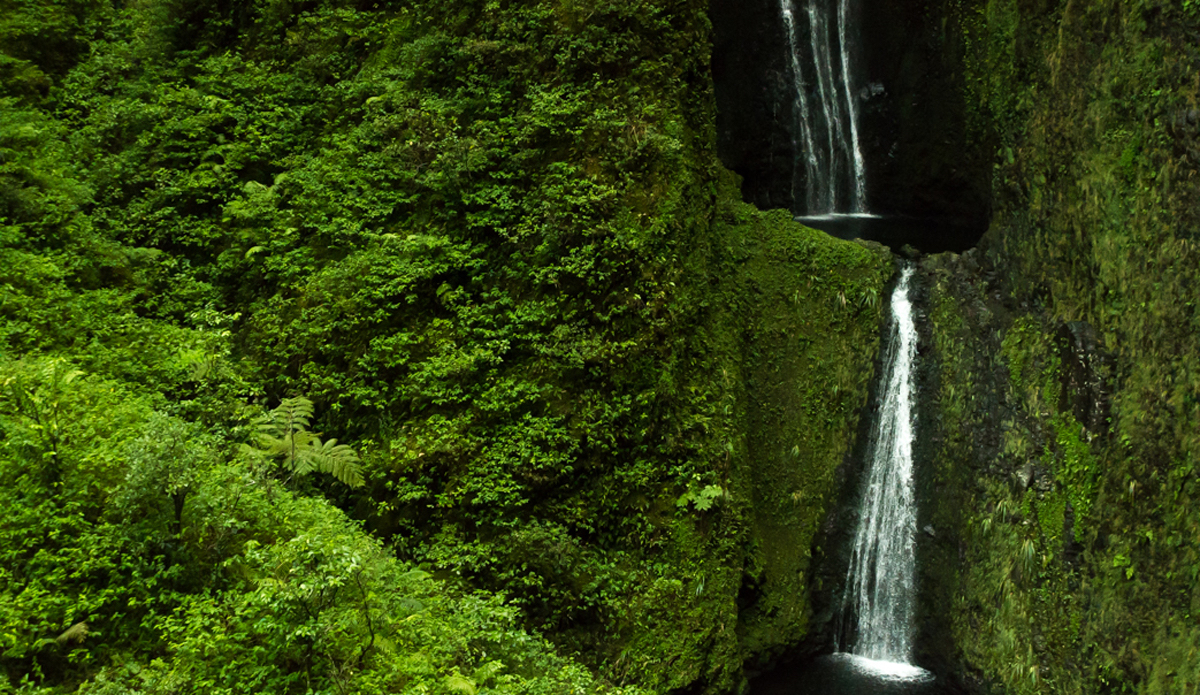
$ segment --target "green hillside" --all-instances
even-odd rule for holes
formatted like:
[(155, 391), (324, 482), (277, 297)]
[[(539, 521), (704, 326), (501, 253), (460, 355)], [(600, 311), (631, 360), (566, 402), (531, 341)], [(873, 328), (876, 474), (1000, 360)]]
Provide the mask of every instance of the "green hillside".
[(236, 2), (3, 0), (0, 4), (0, 662), (0, 693), (480, 693), (733, 692), (744, 682), (743, 664), (765, 661), (807, 636), (809, 556), (867, 395), (891, 255), (881, 248), (839, 241), (740, 203), (736, 180), (717, 163), (705, 2)]

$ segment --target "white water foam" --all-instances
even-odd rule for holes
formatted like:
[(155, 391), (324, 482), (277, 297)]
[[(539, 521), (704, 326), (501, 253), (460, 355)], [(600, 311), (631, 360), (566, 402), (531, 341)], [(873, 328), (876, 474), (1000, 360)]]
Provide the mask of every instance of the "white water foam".
[(886, 681), (918, 683), (928, 682), (936, 679), (932, 673), (920, 667), (911, 664), (871, 659), (866, 657), (850, 654), (835, 654), (831, 658), (839, 660), (843, 660), (856, 671), (873, 677), (879, 680)]
[(865, 213), (828, 213), (826, 214), (795, 216), (794, 220), (802, 223), (807, 222), (833, 222), (841, 220), (881, 220), (886, 218), (880, 215)]

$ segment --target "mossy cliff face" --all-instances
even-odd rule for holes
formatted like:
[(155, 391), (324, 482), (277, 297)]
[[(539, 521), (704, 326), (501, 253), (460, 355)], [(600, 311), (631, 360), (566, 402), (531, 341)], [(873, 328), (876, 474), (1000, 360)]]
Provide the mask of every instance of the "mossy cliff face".
[(738, 200), (736, 179), (728, 173), (721, 178), (714, 221), (686, 261), (690, 273), (684, 300), (696, 309), (688, 329), (690, 386), (706, 416), (714, 455), (680, 497), (678, 489), (645, 504), (660, 511), (671, 540), (653, 555), (660, 578), (632, 604), (621, 628), (622, 656), (642, 679), (657, 688), (719, 693), (735, 691), (744, 685), (743, 665), (762, 665), (807, 640), (820, 625), (813, 626), (811, 553), (825, 515), (838, 494), (836, 473), (848, 454), (865, 403), (878, 343), (882, 288), (892, 272), (891, 254), (879, 246), (843, 242), (796, 224), (784, 210), (764, 213)]
[(1006, 692), (1190, 692), (1200, 685), (1200, 544), (1200, 482), (1200, 318), (1198, 314), (1200, 157), (1199, 8), (1192, 2), (992, 2), (947, 10), (966, 38), (964, 81), (975, 137), (995, 144), (993, 223), (978, 251), (966, 255), (929, 257), (920, 266), (928, 294), (928, 368), (924, 381), (924, 509), (935, 535), (921, 540), (926, 658), (956, 664), (962, 679), (1001, 686)]
[(721, 297), (729, 313), (721, 319), (724, 334), (738, 337), (739, 346), (732, 362), (738, 371), (741, 446), (737, 486), (746, 525), (740, 605), (739, 636), (748, 657), (760, 662), (809, 636), (812, 615), (810, 559), (820, 527), (838, 493), (836, 473), (849, 452), (868, 393), (878, 346), (883, 286), (892, 273), (891, 254), (881, 246), (840, 243), (825, 234), (795, 225), (783, 210), (765, 214), (739, 203), (721, 214), (716, 227), (724, 243), (733, 245), (731, 280)]

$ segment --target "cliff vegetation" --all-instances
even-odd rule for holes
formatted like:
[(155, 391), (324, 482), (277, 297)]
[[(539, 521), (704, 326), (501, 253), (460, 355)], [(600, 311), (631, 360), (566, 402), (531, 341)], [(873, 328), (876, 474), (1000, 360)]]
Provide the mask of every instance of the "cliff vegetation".
[(994, 0), (948, 6), (961, 29), (964, 52), (963, 83), (976, 136), (996, 150), (992, 185), (996, 214), (979, 250), (961, 257), (934, 257), (925, 263), (936, 370), (930, 377), (930, 414), (939, 437), (931, 446), (935, 526), (951, 532), (925, 542), (930, 557), (963, 568), (929, 570), (949, 610), (927, 609), (951, 630), (936, 649), (960, 659), (967, 676), (1014, 693), (1193, 692), (1200, 684), (1200, 556), (1196, 466), (1200, 460), (1200, 331), (1196, 288), (1200, 270), (1197, 205), (1200, 188), (1200, 7), (1192, 2), (1123, 1), (1047, 2)]
[(735, 179), (716, 162), (706, 6), (701, 2), (236, 0), (2, 0), (0, 21), (0, 693), (541, 693), (732, 692), (743, 684), (743, 668), (802, 641), (812, 612), (806, 592), (810, 549), (865, 399), (891, 256), (882, 248), (842, 242), (740, 203)]

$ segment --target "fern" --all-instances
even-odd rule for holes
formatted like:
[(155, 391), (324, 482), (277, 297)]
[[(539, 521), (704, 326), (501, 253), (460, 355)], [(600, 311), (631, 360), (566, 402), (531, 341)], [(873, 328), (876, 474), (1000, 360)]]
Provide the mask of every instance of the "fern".
[(73, 642), (81, 644), (89, 633), (89, 629), (86, 621), (82, 621), (73, 625), (53, 640), (60, 645), (65, 645)]
[(255, 423), (255, 447), (247, 447), (253, 455), (282, 459), (281, 465), (294, 476), (305, 475), (315, 471), (332, 475), (347, 486), (358, 487), (364, 483), (357, 453), (348, 445), (339, 445), (335, 438), (322, 443), (319, 433), (309, 431), (313, 410), (313, 403), (303, 396), (283, 400), (277, 408), (259, 418)]
[(339, 480), (353, 487), (361, 486), (363, 481), (356, 452), (348, 445), (338, 445), (336, 439), (331, 439), (323, 443), (314, 435), (311, 447), (303, 450), (302, 458), (310, 460), (312, 467), (321, 472), (331, 474)]

